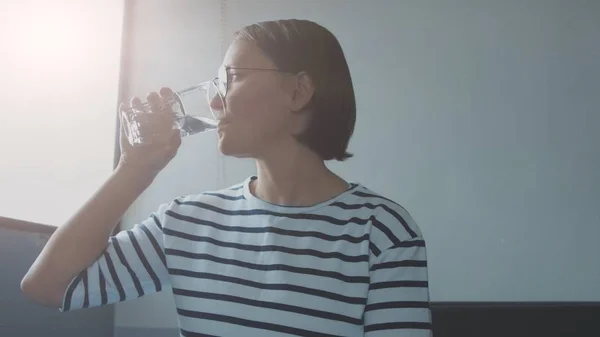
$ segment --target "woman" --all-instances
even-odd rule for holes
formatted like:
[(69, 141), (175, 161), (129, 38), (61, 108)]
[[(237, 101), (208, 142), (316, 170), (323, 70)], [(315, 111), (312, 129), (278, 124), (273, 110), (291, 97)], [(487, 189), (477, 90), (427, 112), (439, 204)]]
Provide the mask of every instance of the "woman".
[[(172, 286), (182, 336), (431, 336), (425, 243), (418, 227), (404, 208), (356, 183), (348, 183), (326, 168), (325, 160), (344, 160), (352, 156), (346, 150), (355, 122), (355, 99), (349, 70), (339, 42), (329, 31), (311, 21), (282, 20), (255, 24), (238, 31), (224, 58), (224, 74), (220, 78), (224, 101), (213, 100), (211, 107), (225, 113), (218, 126), (219, 151), (228, 156), (254, 158), (258, 174), (228, 189), (182, 197), (160, 206), (149, 218), (131, 229), (110, 237), (113, 228), (125, 211), (175, 155), (181, 141), (177, 132), (172, 131), (170, 113), (156, 113), (153, 144), (134, 148), (121, 140), (121, 160), (113, 175), (77, 214), (55, 232), (22, 281), (22, 290), (35, 301), (66, 311), (128, 300)], [(152, 93), (147, 98), (155, 106), (172, 92), (164, 88), (160, 94)]]

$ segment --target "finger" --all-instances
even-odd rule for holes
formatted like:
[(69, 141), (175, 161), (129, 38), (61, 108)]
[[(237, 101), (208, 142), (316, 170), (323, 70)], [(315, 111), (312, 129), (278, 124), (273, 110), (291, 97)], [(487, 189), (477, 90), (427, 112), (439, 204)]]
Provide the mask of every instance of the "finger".
[[(140, 136), (145, 136), (146, 132), (145, 127), (144, 127), (148, 122), (146, 110), (148, 110), (144, 108), (144, 104), (140, 98), (135, 96), (130, 99), (130, 106), (134, 113), (131, 116), (131, 122), (138, 122), (139, 124), (136, 129), (138, 130)], [(127, 122), (124, 119), (123, 122)]]
[(141, 109), (142, 104), (141, 100), (137, 97), (132, 97), (130, 101), (130, 107), (135, 109), (137, 110)]
[(173, 95), (173, 91), (170, 88), (166, 87), (162, 87), (160, 90), (160, 95), (164, 97), (168, 97)]
[(147, 96), (147, 100), (151, 106), (151, 110), (153, 113), (160, 112), (162, 103), (161, 100), (160, 96), (155, 92), (150, 92)]
[(160, 140), (162, 134), (166, 128), (164, 127), (165, 122), (160, 118), (162, 114), (159, 113), (161, 109), (161, 99), (159, 95), (155, 92), (150, 92), (147, 96), (147, 101), (150, 107), (149, 113), (143, 114), (142, 123), (143, 133), (148, 136), (153, 138), (156, 140)]
[[(163, 87), (159, 90), (162, 102), (170, 102), (173, 98), (174, 94), (172, 90), (167, 87)], [(165, 104), (162, 111), (169, 115), (173, 115), (172, 105), (170, 104)]]

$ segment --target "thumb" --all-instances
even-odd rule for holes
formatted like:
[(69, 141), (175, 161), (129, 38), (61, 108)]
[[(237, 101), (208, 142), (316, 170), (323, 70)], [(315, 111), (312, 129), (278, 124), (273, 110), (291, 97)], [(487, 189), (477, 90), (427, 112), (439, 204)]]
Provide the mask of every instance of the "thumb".
[(169, 142), (170, 147), (176, 149), (180, 147), (182, 142), (180, 130), (178, 129), (173, 129), (172, 132)]

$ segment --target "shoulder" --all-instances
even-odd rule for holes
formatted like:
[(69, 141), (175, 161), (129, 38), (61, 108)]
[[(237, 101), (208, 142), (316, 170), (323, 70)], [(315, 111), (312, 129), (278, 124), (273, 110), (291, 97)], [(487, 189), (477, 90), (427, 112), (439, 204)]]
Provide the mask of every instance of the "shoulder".
[(183, 195), (173, 199), (168, 203), (161, 206), (161, 209), (167, 213), (173, 213), (173, 212), (185, 214), (193, 213), (200, 210), (215, 209), (229, 209), (233, 207), (239, 207), (239, 203), (245, 201), (243, 188), (245, 182), (241, 182), (222, 189), (205, 191), (201, 193), (195, 194)]
[(423, 235), (418, 225), (407, 209), (396, 201), (390, 198), (372, 190), (362, 185), (357, 185), (353, 191), (350, 199), (352, 204), (361, 205), (361, 209), (368, 209), (369, 225), (370, 225), (369, 234), (371, 246), (377, 251), (383, 251), (396, 246), (401, 246), (407, 242), (423, 241)]

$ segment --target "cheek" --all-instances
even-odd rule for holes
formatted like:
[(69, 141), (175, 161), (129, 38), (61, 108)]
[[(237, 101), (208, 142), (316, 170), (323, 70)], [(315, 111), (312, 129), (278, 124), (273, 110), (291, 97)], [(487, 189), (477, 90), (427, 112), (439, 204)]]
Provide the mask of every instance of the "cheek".
[(223, 154), (245, 157), (253, 155), (260, 152), (262, 148), (279, 141), (289, 135), (285, 111), (285, 106), (279, 91), (263, 87), (255, 87), (248, 90), (231, 91), (226, 98), (226, 108), (231, 124), (225, 126), (219, 137), (220, 141), (219, 146)]
[(271, 129), (284, 125), (285, 107), (280, 89), (248, 82), (232, 91), (226, 96), (226, 106), (227, 112), (231, 117), (231, 121), (237, 124), (243, 124), (249, 129), (256, 131), (268, 132)]

